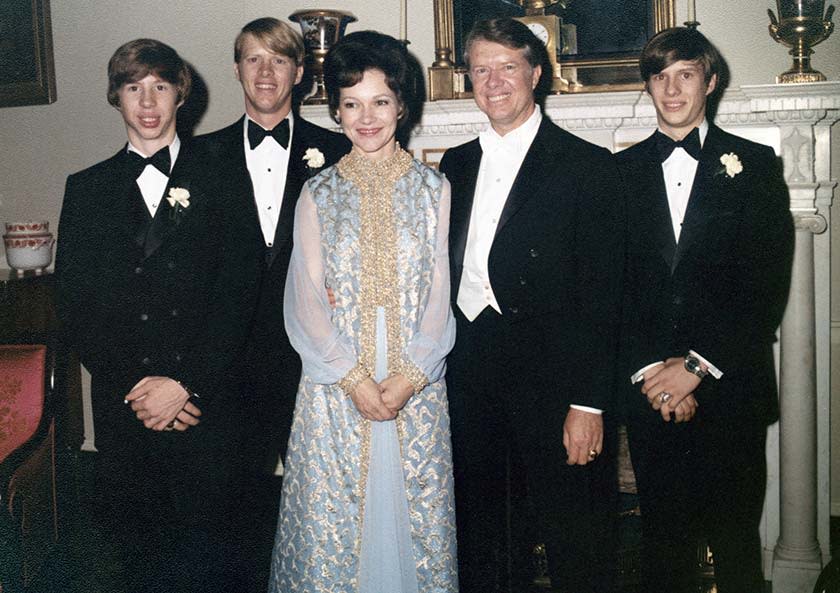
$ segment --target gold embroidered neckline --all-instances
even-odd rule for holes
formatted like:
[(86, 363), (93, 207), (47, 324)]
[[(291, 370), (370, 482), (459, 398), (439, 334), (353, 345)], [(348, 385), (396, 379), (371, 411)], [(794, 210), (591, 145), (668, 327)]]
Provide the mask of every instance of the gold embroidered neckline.
[[(382, 160), (373, 160), (353, 150), (346, 155), (339, 161), (338, 166), (341, 175), (354, 182), (372, 178), (392, 179), (394, 183), (408, 171), (412, 161), (411, 155), (400, 147), (399, 143), (396, 143), (396, 149), (394, 154)], [(363, 188), (359, 186), (361, 192)]]
[(400, 328), (396, 225), (393, 207), (395, 184), (411, 167), (412, 157), (398, 146), (393, 156), (379, 161), (373, 161), (353, 151), (340, 160), (338, 166), (340, 174), (353, 183), (359, 191), (360, 226), (359, 241), (361, 256), (360, 292), (358, 301), (360, 310), (360, 363), (370, 376), (374, 375), (376, 363), (376, 309), (381, 306), (385, 308), (387, 324), (388, 372), (392, 373), (399, 369), (403, 346), (403, 338)]

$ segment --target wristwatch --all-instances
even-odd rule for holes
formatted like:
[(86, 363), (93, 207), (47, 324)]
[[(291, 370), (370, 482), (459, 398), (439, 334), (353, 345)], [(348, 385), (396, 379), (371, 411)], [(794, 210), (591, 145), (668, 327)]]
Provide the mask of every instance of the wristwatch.
[(703, 380), (709, 373), (708, 370), (705, 370), (700, 360), (695, 355), (689, 354), (684, 357), (684, 369)]

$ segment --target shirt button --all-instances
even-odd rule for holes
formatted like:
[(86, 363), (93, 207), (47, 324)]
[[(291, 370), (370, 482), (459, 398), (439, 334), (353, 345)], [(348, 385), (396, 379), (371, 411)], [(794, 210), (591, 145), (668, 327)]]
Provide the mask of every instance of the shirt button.
[(172, 309), (171, 312), (171, 316), (175, 317), (178, 316), (179, 313), (178, 309)]
[(267, 243), (268, 248), (269, 247), (272, 247), (273, 246), (273, 242), (271, 242)]
[(180, 353), (176, 353), (175, 356), (175, 360), (179, 362), (182, 360), (182, 356)]
[(148, 314), (144, 313), (143, 312), (140, 316), (140, 320), (143, 321), (147, 321), (149, 318)]
[(134, 269), (135, 274), (139, 274), (138, 275), (143, 273), (143, 268), (139, 266)]
[(520, 285), (524, 286), (525, 284), (526, 286), (526, 280), (524, 278), (520, 277), (519, 280)]
[(531, 257), (534, 258), (538, 257), (539, 253), (537, 250), (532, 248), (529, 252)]
[(502, 182), (501, 181), (501, 178), (497, 178), (495, 181), (498, 183)]
[(492, 221), (493, 224), (497, 224), (497, 222), (498, 222), (496, 218), (493, 218)]
[(514, 306), (513, 306), (509, 309), (512, 314), (517, 314), (519, 310), (518, 307)]
[(144, 357), (141, 361), (141, 362), (144, 366), (148, 366), (151, 365), (152, 361), (151, 358), (147, 357)]
[(273, 207), (269, 205), (267, 208), (267, 210), (271, 210), (272, 208)]

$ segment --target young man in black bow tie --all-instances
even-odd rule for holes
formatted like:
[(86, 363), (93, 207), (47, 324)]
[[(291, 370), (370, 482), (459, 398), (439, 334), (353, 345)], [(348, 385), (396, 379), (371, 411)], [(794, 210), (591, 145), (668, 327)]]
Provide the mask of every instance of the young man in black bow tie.
[[(112, 582), (100, 583), (104, 590), (204, 592), (224, 584), (225, 518), (232, 466), (228, 451), (234, 442), (239, 393), (230, 378), (237, 353), (243, 349), (256, 296), (257, 271), (252, 247), (240, 238), (248, 231), (247, 219), (220, 199), (216, 172), (176, 135), (176, 112), (189, 95), (191, 79), (187, 65), (171, 47), (152, 39), (138, 39), (119, 47), (108, 64), (108, 101), (121, 113), (129, 141), (115, 156), (68, 178), (59, 227), (56, 272), (59, 283), (59, 313), (67, 335), (92, 377), (92, 397), (97, 453), (95, 463), (95, 512), (103, 547), (118, 556)], [(89, 553), (102, 552), (94, 543)]]
[(759, 527), (766, 482), (766, 426), (779, 418), (772, 346), (783, 313), (789, 287), (793, 237), (788, 195), (780, 164), (771, 149), (724, 132), (706, 119), (707, 99), (720, 88), (725, 63), (715, 47), (697, 30), (673, 27), (650, 39), (641, 56), (641, 72), (657, 113), (658, 130), (646, 140), (616, 155), (627, 187), (629, 225), (620, 380), (624, 387), (630, 449), (641, 503), (645, 555), (643, 561), (646, 590), (655, 593), (695, 592), (698, 539), (707, 538), (713, 552), (718, 591), (722, 593), (760, 593), (764, 588)]
[(296, 201), (307, 179), (348, 152), (351, 146), (345, 137), (312, 124), (293, 113), (293, 88), (302, 80), (305, 51), (301, 36), (284, 22), (266, 16), (245, 25), (234, 42), (234, 72), (244, 91), (245, 115), (229, 126), (196, 140), (207, 150), (223, 178), (230, 208), (246, 212), (250, 228), (240, 239), (254, 245), (261, 274), (258, 304), (241, 369), (243, 389), (248, 406), (247, 422), (242, 425), (242, 442), (236, 453), (249, 473), (242, 505), (244, 573), (251, 575), (256, 586), (264, 587), (267, 582), (279, 497), (279, 478), (274, 477), (285, 455), (301, 368), (300, 359), (287, 340), (283, 315), (283, 294), (292, 245), (292, 230)]

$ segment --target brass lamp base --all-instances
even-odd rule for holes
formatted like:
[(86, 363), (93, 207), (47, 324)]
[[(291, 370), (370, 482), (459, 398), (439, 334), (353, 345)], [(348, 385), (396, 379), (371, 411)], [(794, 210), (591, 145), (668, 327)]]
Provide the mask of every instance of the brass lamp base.
[(780, 84), (795, 83), (808, 83), (825, 81), (826, 77), (821, 72), (811, 69), (808, 71), (799, 71), (792, 68), (792, 69), (776, 76), (776, 82)]

